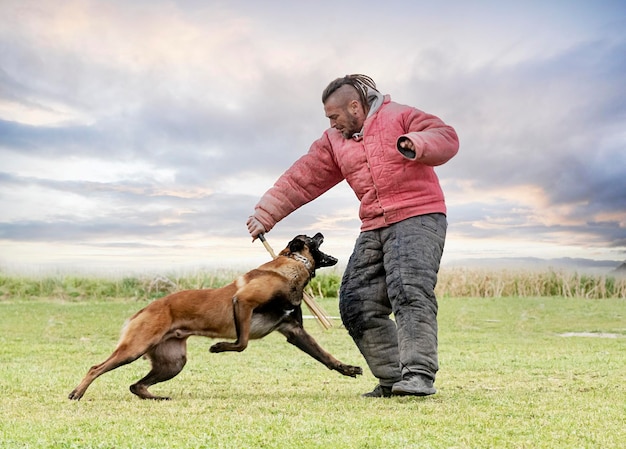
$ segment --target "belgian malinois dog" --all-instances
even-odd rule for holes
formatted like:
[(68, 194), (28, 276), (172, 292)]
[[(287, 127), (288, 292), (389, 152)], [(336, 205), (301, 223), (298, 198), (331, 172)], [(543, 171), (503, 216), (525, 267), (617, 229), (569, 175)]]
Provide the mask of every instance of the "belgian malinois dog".
[(355, 377), (362, 374), (362, 368), (355, 366), (345, 365), (323, 349), (303, 327), (301, 306), (304, 288), (315, 274), (317, 268), (332, 266), (337, 263), (337, 259), (319, 251), (324, 236), (318, 232), (313, 238), (303, 235), (296, 236), (279, 254), (277, 258), (239, 277), (230, 284), (221, 288), (180, 291), (154, 301), (131, 317), (123, 328), (118, 345), (111, 355), (103, 362), (90, 368), (83, 380), (68, 396), (71, 400), (80, 400), (91, 383), (100, 375), (145, 356), (151, 361), (151, 369), (145, 377), (129, 387), (131, 392), (143, 399), (170, 399), (151, 394), (147, 387), (171, 379), (181, 372), (186, 363), (186, 344), (188, 337), (196, 335), (212, 338), (237, 339), (233, 342), (218, 342), (211, 346), (210, 351), (216, 353), (226, 351), (244, 351), (250, 339), (259, 339), (276, 330), (286, 336), (288, 341), (329, 368), (347, 376)]

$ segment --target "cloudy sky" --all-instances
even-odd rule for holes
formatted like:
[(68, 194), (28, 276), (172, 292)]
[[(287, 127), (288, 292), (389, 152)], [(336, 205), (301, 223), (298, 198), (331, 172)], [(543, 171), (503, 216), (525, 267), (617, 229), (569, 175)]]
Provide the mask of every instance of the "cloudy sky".
[[(433, 113), (456, 128), (461, 140), (459, 155), (437, 170), (448, 201), (450, 223), (444, 264), (467, 258), (513, 257), (626, 259), (626, 2), (604, 0), (452, 1), (283, 1), (49, 0), (0, 0), (0, 268), (185, 269), (206, 266), (246, 266), (269, 259), (260, 242), (252, 243), (244, 224), (261, 194), (291, 165), (328, 126), (319, 98), (330, 80), (349, 73), (368, 73), (393, 100)], [(326, 250), (345, 261), (359, 232), (358, 202), (344, 182), (282, 221), (267, 237), (277, 250), (296, 234), (324, 232)]]

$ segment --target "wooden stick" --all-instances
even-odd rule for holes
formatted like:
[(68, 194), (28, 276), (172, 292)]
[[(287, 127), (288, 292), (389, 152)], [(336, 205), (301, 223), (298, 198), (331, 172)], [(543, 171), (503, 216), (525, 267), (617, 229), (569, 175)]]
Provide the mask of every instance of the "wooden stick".
[(278, 258), (277, 257), (277, 256), (272, 248), (267, 241), (264, 236), (264, 234), (260, 234), (258, 237), (261, 241), (266, 249), (272, 257), (274, 259)]
[[(332, 323), (329, 318), (329, 316), (317, 302), (307, 292), (303, 292), (303, 298), (305, 303), (311, 312), (324, 328), (327, 329), (332, 328)], [(274, 259), (278, 258), (274, 251), (265, 238), (264, 234), (259, 234), (258, 237), (261, 241), (266, 249), (272, 257)]]

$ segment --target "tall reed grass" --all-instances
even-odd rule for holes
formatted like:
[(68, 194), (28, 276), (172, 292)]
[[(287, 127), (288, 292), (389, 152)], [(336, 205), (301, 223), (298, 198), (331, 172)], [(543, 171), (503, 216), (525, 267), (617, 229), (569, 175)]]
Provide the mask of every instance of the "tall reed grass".
[[(214, 271), (175, 275), (145, 276), (114, 278), (91, 276), (60, 275), (37, 277), (11, 275), (0, 272), (0, 300), (27, 299), (43, 298), (70, 301), (95, 300), (152, 300), (177, 290), (220, 287), (232, 281), (240, 273), (233, 271)], [(551, 296), (594, 299), (615, 298), (626, 299), (626, 277), (594, 275), (552, 270), (543, 271), (505, 270), (491, 270), (451, 268), (441, 270), (436, 291), (439, 297), (478, 297), (482, 298), (517, 297), (547, 297)], [(341, 273), (319, 273), (310, 283), (310, 291), (314, 296), (335, 298), (339, 296)]]
[(626, 277), (620, 277), (605, 275), (595, 275), (553, 270), (538, 271), (528, 270), (491, 270), (454, 268), (441, 271), (436, 291), (440, 297), (479, 297), (483, 298), (516, 297), (555, 297), (599, 299), (614, 298), (626, 299)]
[(215, 271), (180, 275), (170, 275), (123, 277), (119, 278), (112, 277), (59, 275), (36, 277), (9, 275), (0, 272), (0, 300), (44, 298), (71, 301), (94, 300), (148, 300), (158, 298), (175, 291), (187, 289), (216, 288), (225, 285), (233, 280), (238, 273)]

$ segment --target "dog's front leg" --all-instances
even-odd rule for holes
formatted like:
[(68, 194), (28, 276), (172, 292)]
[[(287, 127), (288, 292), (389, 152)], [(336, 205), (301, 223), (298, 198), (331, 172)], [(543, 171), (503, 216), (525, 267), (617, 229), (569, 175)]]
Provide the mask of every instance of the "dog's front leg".
[(346, 376), (355, 377), (363, 372), (361, 367), (348, 365), (344, 364), (322, 348), (315, 340), (302, 326), (290, 321), (277, 330), (287, 337), (287, 341), (311, 356), (323, 364), (331, 370), (335, 370)]
[(248, 304), (247, 302), (241, 301), (235, 295), (232, 300), (234, 322), (237, 338), (236, 342), (220, 342), (216, 343), (210, 347), (210, 352), (216, 353), (228, 351), (233, 351), (240, 352), (246, 349), (249, 341), (250, 323), (253, 310)]

